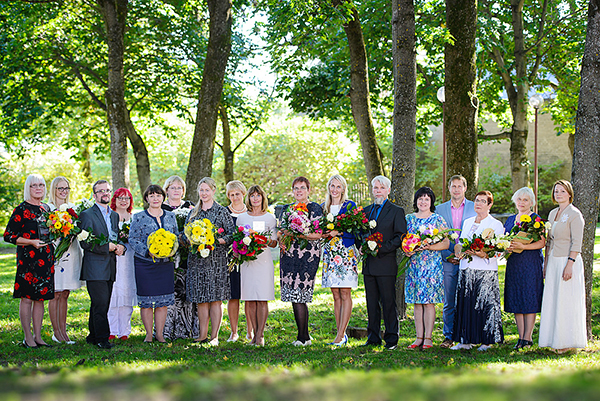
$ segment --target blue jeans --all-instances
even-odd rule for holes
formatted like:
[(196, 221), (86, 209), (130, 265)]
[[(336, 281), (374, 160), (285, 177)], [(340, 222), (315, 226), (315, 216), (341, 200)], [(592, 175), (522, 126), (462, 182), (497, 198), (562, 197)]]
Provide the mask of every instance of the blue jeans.
[(443, 319), (444, 326), (443, 331), (444, 337), (447, 339), (452, 339), (456, 306), (456, 293), (458, 276), (459, 266), (448, 262), (443, 262), (444, 280), (444, 296)]

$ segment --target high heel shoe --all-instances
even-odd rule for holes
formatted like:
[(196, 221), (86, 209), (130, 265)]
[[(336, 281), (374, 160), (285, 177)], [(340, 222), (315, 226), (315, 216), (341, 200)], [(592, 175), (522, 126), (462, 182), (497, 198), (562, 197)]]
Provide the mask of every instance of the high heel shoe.
[(39, 348), (37, 344), (37, 342), (35, 346), (31, 346), (27, 344), (26, 340), (23, 340), (22, 345), (24, 348), (31, 349), (35, 349)]
[[(428, 349), (433, 347), (433, 343), (428, 345), (429, 344), (425, 344), (423, 340), (422, 349)], [(424, 338), (424, 340), (427, 340), (432, 341), (431, 338)]]
[(48, 344), (42, 343), (40, 343), (34, 340), (36, 343), (37, 347), (41, 347), (52, 348), (53, 346)]
[(345, 333), (343, 340), (338, 343), (335, 343), (334, 341), (333, 345), (336, 346), (340, 347), (346, 345), (348, 340), (348, 337)]
[(56, 336), (55, 335), (54, 333), (52, 336), (52, 340), (55, 342), (60, 344), (61, 343), (63, 342), (59, 340), (58, 340)]
[(513, 348), (514, 350), (518, 350), (522, 348), (523, 348), (524, 344), (523, 343), (524, 340), (523, 340), (519, 338), (518, 342), (517, 342)]
[(408, 345), (407, 349), (413, 349), (420, 348), (422, 346), (423, 342), (423, 338), (421, 337), (417, 337), (417, 340), (421, 340), (422, 341), (418, 344), (412, 343), (414, 344)]

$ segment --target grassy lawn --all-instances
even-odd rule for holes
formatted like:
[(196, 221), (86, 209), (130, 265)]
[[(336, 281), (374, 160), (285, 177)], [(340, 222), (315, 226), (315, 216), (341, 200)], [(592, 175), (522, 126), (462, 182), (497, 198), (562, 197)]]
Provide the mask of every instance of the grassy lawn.
[[(353, 399), (376, 400), (540, 400), (597, 399), (600, 391), (600, 368), (599, 345), (594, 342), (577, 354), (558, 356), (545, 349), (534, 348), (516, 353), (512, 348), (517, 339), (515, 325), (510, 314), (503, 315), (506, 343), (487, 352), (446, 350), (437, 347), (424, 351), (407, 350), (406, 346), (413, 341), (412, 308), (408, 311), (409, 319), (401, 322), (399, 349), (392, 351), (376, 348), (365, 349), (358, 346), (365, 340), (350, 339), (348, 347), (336, 349), (324, 344), (333, 340), (335, 329), (330, 292), (317, 284), (314, 301), (310, 306), (311, 333), (315, 345), (305, 348), (296, 348), (289, 345), (295, 338), (295, 325), (290, 305), (277, 301), (270, 302), (270, 314), (265, 335), (266, 348), (247, 347), (242, 343), (227, 343), (229, 329), (226, 317), (221, 332), (221, 346), (214, 348), (202, 348), (187, 340), (178, 340), (170, 344), (144, 344), (139, 309), (134, 310), (132, 338), (107, 352), (85, 344), (89, 299), (85, 289), (71, 293), (69, 319), (71, 337), (78, 341), (76, 345), (61, 345), (48, 349), (26, 350), (18, 345), (23, 339), (18, 317), (18, 300), (11, 298), (14, 279), (14, 254), (1, 254), (0, 259), (0, 384), (3, 400), (39, 399), (132, 400), (194, 399), (221, 400), (334, 400)], [(366, 311), (362, 283), (354, 293), (355, 307), (350, 326), (366, 327)], [(594, 285), (594, 335), (599, 335), (598, 286)], [(440, 310), (433, 342), (438, 344), (443, 340)], [(46, 340), (51, 340), (51, 328), (46, 315), (43, 333)], [(504, 273), (501, 268), (500, 277), (502, 286)], [(243, 320), (240, 335), (245, 335)], [(600, 280), (600, 271), (594, 282)]]

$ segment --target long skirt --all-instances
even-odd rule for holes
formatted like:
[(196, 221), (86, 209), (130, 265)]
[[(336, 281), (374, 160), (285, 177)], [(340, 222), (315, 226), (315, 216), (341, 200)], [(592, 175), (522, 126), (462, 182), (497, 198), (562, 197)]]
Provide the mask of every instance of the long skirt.
[(456, 311), (454, 324), (453, 341), (465, 344), (487, 344), (502, 343), (504, 339), (502, 321), (498, 274), (496, 270), (476, 270), (468, 268), (459, 271), (456, 305)]

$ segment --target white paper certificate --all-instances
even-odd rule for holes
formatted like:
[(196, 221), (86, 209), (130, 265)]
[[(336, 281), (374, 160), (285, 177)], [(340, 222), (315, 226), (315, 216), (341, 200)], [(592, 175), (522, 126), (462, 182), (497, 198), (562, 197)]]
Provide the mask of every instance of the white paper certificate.
[(253, 221), (253, 230), (260, 232), (265, 231), (265, 222), (263, 221)]

